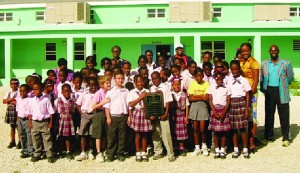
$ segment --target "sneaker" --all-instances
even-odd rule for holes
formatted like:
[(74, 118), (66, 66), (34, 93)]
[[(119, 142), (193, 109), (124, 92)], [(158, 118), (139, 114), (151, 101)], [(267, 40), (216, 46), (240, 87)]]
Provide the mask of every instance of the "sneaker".
[(88, 159), (88, 157), (86, 153), (85, 152), (81, 152), (81, 154), (75, 157), (75, 160), (80, 161)]
[(232, 154), (232, 158), (238, 158), (239, 157), (239, 153), (234, 151)]
[(92, 150), (88, 152), (88, 159), (90, 160), (94, 160), (93, 150), (92, 152)]
[(168, 162), (174, 162), (176, 160), (175, 156), (169, 156), (168, 160), (170, 161)]
[(53, 158), (52, 156), (48, 158), (48, 162), (50, 163), (54, 163), (55, 161), (54, 156)]
[(209, 154), (208, 149), (207, 148), (203, 148), (202, 151), (202, 152), (204, 156), (208, 156)]
[(143, 155), (142, 158), (143, 163), (144, 162), (148, 162), (149, 160), (147, 156), (148, 155)]
[(74, 156), (69, 152), (66, 153), (66, 158), (69, 160), (73, 160), (74, 158)]
[(21, 154), (20, 158), (26, 158), (30, 157), (30, 154), (26, 153), (22, 153), (24, 154)]
[(153, 160), (157, 160), (162, 158), (165, 157), (161, 154), (156, 154), (153, 156)]
[(220, 158), (220, 153), (219, 152), (215, 152), (214, 159), (216, 159)]
[(125, 160), (125, 156), (123, 154), (119, 154), (117, 158), (120, 162), (126, 161)]
[(283, 146), (284, 147), (288, 147), (290, 144), (291, 143), (287, 140), (283, 141), (282, 147)]
[(192, 156), (194, 157), (199, 155), (200, 153), (201, 155), (201, 150), (199, 149), (195, 149), (191, 155)]
[(226, 159), (226, 154), (223, 152), (220, 153), (220, 158), (222, 159)]
[(20, 140), (16, 146), (16, 149), (22, 149), (22, 146)]
[(96, 157), (96, 161), (100, 162), (101, 163), (105, 162), (105, 160), (102, 152), (101, 152), (99, 153), (98, 153)]
[(180, 151), (180, 156), (181, 156), (185, 157), (187, 154), (187, 150), (185, 149)]
[(244, 152), (243, 154), (245, 159), (249, 159), (250, 157), (249, 153), (248, 152)]
[(136, 160), (137, 162), (141, 162), (142, 160), (142, 158), (139, 154), (137, 157), (136, 155)]
[(16, 147), (16, 145), (15, 141), (11, 141), (9, 145), (8, 144), (7, 148), (10, 149), (14, 147)]
[(40, 160), (42, 158), (33, 156), (31, 158), (31, 162), (36, 162)]

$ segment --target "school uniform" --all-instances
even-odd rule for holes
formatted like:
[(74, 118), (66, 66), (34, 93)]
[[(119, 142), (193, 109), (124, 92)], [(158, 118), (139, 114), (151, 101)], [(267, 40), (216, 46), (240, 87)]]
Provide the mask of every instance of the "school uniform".
[(55, 113), (50, 100), (46, 95), (43, 95), (39, 97), (34, 97), (30, 99), (28, 109), (26, 110), (26, 114), (32, 116), (32, 130), (31, 128), (32, 137), (34, 152), (34, 156), (36, 157), (40, 157), (43, 150), (43, 148), (46, 152), (47, 158), (52, 157), (52, 139), (49, 127), (48, 128), (50, 121), (51, 115)]
[(184, 140), (188, 139), (188, 136), (187, 127), (185, 123), (186, 113), (186, 107), (190, 105), (187, 95), (185, 92), (180, 91), (179, 93), (172, 92), (173, 100), (172, 104), (171, 111), (174, 117), (175, 123), (175, 129), (176, 139), (179, 140)]
[[(14, 124), (14, 125), (16, 124), (17, 116), (16, 109), (16, 105), (14, 105), (10, 103), (8, 103), (7, 106), (6, 114), (5, 117), (4, 122), (8, 124)], [(18, 91), (11, 91), (7, 92), (3, 99), (11, 98), (15, 98), (16, 99), (18, 95)]]
[[(189, 119), (195, 120), (197, 121), (204, 120), (208, 120), (209, 116), (208, 110), (208, 106), (206, 102), (204, 101), (195, 101), (197, 102), (192, 102), (191, 105), (189, 115)], [(209, 83), (206, 81), (202, 81), (202, 82), (200, 85), (195, 79), (193, 82), (192, 81), (188, 90), (188, 94), (191, 95), (202, 95), (207, 94), (207, 91), (209, 87)]]
[(186, 74), (185, 72), (183, 76), (182, 74), (183, 80), (182, 82), (185, 89), (188, 90), (191, 82), (193, 82), (195, 80), (192, 74), (190, 74), (187, 70)]
[[(229, 96), (231, 95), (231, 91), (228, 86), (224, 85), (220, 86), (217, 86), (211, 85), (208, 90), (207, 94), (213, 95), (212, 96), (212, 101), (214, 108), (218, 114), (220, 114), (224, 111), (227, 101), (227, 96)], [(217, 132), (225, 132), (230, 130), (230, 125), (229, 116), (228, 112), (226, 113), (223, 121), (217, 120), (214, 115), (213, 111), (211, 111), (210, 116), (210, 123), (208, 127), (208, 131), (209, 130)]]
[[(76, 131), (80, 126), (80, 122), (81, 116), (78, 110), (76, 108), (75, 111), (72, 115), (73, 122), (75, 130), (75, 134), (76, 132)], [(76, 102), (80, 96), (84, 91), (84, 89), (82, 88), (77, 91), (76, 92), (73, 86), (72, 90), (71, 97), (75, 102), (75, 109), (77, 106)]]
[(33, 147), (31, 134), (31, 130), (28, 126), (28, 115), (25, 113), (29, 103), (29, 99), (31, 99), (27, 97), (25, 98), (18, 97), (17, 99), (16, 112), (17, 110), (18, 120), (17, 124), (18, 128), (18, 132), (20, 133), (21, 142), (22, 146), (22, 152), (29, 155), (33, 154)]
[[(94, 111), (95, 114), (93, 120), (93, 124), (92, 137), (96, 139), (100, 139), (103, 138), (107, 136), (107, 125), (105, 112), (105, 108), (101, 107), (103, 108), (98, 109)], [(95, 94), (92, 101), (93, 101), (94, 104), (96, 104), (100, 102), (104, 99), (105, 99), (106, 94), (102, 88), (100, 88)]]
[(60, 119), (59, 120), (59, 130), (58, 135), (61, 136), (66, 136), (66, 137), (75, 135), (74, 124), (72, 118), (72, 114), (74, 113), (75, 109), (75, 101), (71, 98), (67, 100), (65, 97), (59, 97), (57, 101), (57, 106)]
[(208, 76), (207, 77), (204, 73), (204, 76), (203, 81), (206, 81), (210, 83), (208, 84), (213, 84), (215, 80), (213, 76), (214, 75)]
[(152, 73), (156, 67), (156, 65), (154, 61), (153, 60), (150, 66), (147, 62), (147, 65), (146, 65), (148, 69), (149, 73), (149, 75), (150, 77)]
[(156, 71), (160, 73), (160, 72), (163, 68), (160, 66), (156, 68), (153, 70), (153, 72)]
[[(128, 108), (132, 110), (132, 117), (130, 127), (136, 132), (148, 132), (153, 130), (152, 125), (150, 120), (146, 119), (145, 113), (143, 100), (140, 101), (140, 102), (133, 107)], [(149, 93), (149, 90), (144, 88), (140, 91), (136, 88), (129, 92), (128, 99), (128, 104), (133, 101), (139, 98), (142, 93), (145, 92)]]
[(248, 127), (248, 122), (246, 118), (245, 120), (246, 100), (246, 92), (250, 91), (251, 87), (249, 83), (246, 78), (240, 76), (236, 78), (233, 77), (229, 79), (228, 84), (232, 92), (231, 97), (230, 107), (229, 116), (231, 127), (231, 129), (237, 129), (244, 128)]
[(110, 114), (111, 118), (111, 124), (108, 128), (108, 134), (107, 132), (108, 137), (107, 142), (107, 155), (112, 158), (115, 154), (122, 155), (125, 153), (126, 133), (128, 114), (128, 106), (127, 99), (129, 91), (125, 88), (119, 88), (115, 86), (112, 89), (107, 92), (106, 97), (111, 99), (111, 101), (103, 106), (105, 109), (109, 109)]
[[(162, 144), (162, 140), (163, 142), (165, 147), (170, 158), (174, 156), (173, 147), (170, 129), (169, 118), (169, 117), (165, 120), (156, 120), (152, 121), (152, 125), (154, 130), (153, 133), (152, 137), (153, 139), (154, 149), (155, 155), (161, 155), (163, 151)], [(161, 83), (158, 87), (154, 85), (150, 87), (150, 92), (162, 92), (163, 94), (164, 109), (166, 107), (166, 103), (168, 102), (172, 102), (173, 100), (171, 92), (167, 86), (165, 84)]]
[(89, 91), (84, 91), (75, 103), (80, 107), (82, 113), (81, 116), (80, 128), (79, 129), (78, 134), (83, 136), (87, 136), (92, 134), (92, 126), (94, 114), (92, 107), (92, 100), (94, 96), (94, 93), (90, 93)]
[(57, 84), (57, 90), (56, 91), (58, 92), (54, 93), (57, 95), (57, 99), (58, 98), (63, 96), (61, 92), (62, 92), (62, 87), (64, 84), (68, 84), (72, 87), (70, 88), (73, 88), (73, 83), (72, 83), (69, 81), (65, 81), (64, 83), (60, 82)]

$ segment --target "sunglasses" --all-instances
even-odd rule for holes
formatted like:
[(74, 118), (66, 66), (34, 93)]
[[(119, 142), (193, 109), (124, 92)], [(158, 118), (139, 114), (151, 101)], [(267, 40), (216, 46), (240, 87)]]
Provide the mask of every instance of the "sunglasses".
[(183, 50), (183, 48), (179, 47), (174, 50)]

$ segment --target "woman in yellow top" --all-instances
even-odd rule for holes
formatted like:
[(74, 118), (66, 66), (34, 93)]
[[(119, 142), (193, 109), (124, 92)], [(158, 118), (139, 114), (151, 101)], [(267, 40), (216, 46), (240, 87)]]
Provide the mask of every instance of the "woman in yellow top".
[(255, 152), (255, 139), (258, 122), (257, 119), (257, 101), (258, 95), (257, 88), (259, 80), (259, 71), (261, 66), (260, 65), (251, 55), (252, 48), (251, 44), (247, 43), (243, 43), (240, 47), (241, 53), (242, 59), (241, 57), (240, 65), (243, 72), (243, 76), (247, 79), (251, 87), (250, 100), (251, 105), (250, 106), (249, 123), (248, 130), (249, 134), (250, 152)]

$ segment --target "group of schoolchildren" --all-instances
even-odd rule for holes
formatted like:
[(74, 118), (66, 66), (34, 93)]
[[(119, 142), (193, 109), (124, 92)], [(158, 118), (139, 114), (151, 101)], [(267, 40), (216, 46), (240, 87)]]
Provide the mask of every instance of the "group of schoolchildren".
[[(181, 58), (174, 58), (171, 66), (167, 67), (167, 59), (163, 56), (158, 56), (157, 63), (152, 62), (153, 52), (149, 50), (138, 58), (138, 69), (131, 69), (131, 63), (126, 60), (105, 58), (101, 59), (101, 71), (95, 68), (97, 64), (96, 60), (93, 56), (86, 57), (86, 67), (74, 73), (67, 68), (67, 61), (61, 57), (58, 62), (58, 68), (47, 71), (47, 78), (42, 82), (41, 75), (33, 74), (26, 77), (26, 84), (19, 85), (18, 79), (13, 78), (10, 82), (11, 89), (3, 99), (3, 103), (8, 106), (5, 118), (5, 122), (11, 125), (11, 141), (8, 148), (17, 147), (21, 149), (21, 158), (31, 157), (31, 161), (35, 162), (46, 156), (51, 164), (55, 162), (57, 153), (63, 154), (68, 159), (74, 159), (75, 136), (77, 132), (80, 138), (81, 153), (75, 157), (78, 161), (95, 159), (100, 162), (117, 160), (124, 161), (129, 146), (135, 146), (136, 162), (148, 162), (150, 154), (148, 148), (152, 146), (154, 151), (153, 160), (157, 160), (164, 157), (164, 145), (170, 162), (175, 161), (174, 150), (178, 150), (180, 156), (187, 156), (187, 150), (185, 145), (189, 135), (187, 125), (192, 122), (195, 148), (191, 156), (203, 155), (208, 157), (209, 153), (207, 130), (212, 131), (214, 151), (214, 158), (226, 159), (226, 139), (230, 131), (234, 148), (232, 157), (237, 159), (240, 153), (238, 147), (238, 130), (241, 130), (243, 147), (242, 153), (245, 158), (249, 158), (247, 130), (249, 111), (249, 92), (251, 88), (248, 82), (242, 75), (239, 60), (232, 60), (229, 64), (216, 56), (212, 65), (210, 52), (205, 52), (202, 57), (202, 63), (199, 67), (196, 62), (192, 60), (188, 62)], [(162, 93), (164, 110), (161, 116), (146, 115), (144, 101), (148, 93)], [(19, 144), (15, 143), (15, 131), (17, 127), (19, 135)], [(129, 140), (129, 128), (134, 131), (134, 140)]]

